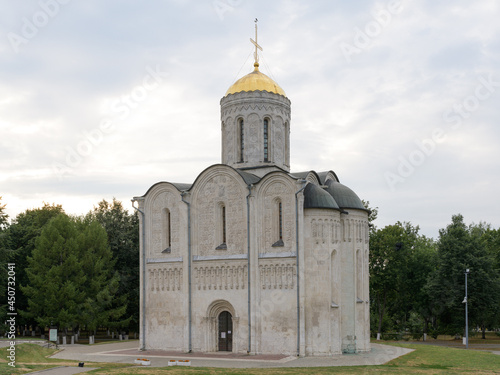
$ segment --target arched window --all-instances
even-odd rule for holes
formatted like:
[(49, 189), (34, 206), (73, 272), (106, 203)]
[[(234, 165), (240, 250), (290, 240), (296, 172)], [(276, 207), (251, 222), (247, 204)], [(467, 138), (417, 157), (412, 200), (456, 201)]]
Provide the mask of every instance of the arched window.
[(171, 215), (170, 210), (166, 208), (166, 209), (163, 210), (162, 218), (163, 224), (163, 245), (164, 251), (163, 249), (162, 253), (171, 253), (171, 240), (172, 236), (171, 227)]
[(263, 130), (263, 137), (264, 145), (263, 143), (264, 158), (264, 162), (268, 162), (269, 160), (269, 121), (266, 117), (266, 119), (264, 119)]
[(226, 207), (224, 206), (222, 206), (222, 243), (226, 243)]
[(226, 227), (226, 208), (224, 204), (220, 204), (219, 206), (218, 231), (217, 238), (218, 236), (218, 242), (220, 242), (220, 245), (216, 247), (216, 250), (225, 250), (227, 249), (226, 238), (227, 234)]
[(244, 120), (239, 118), (238, 123), (239, 145), (239, 152), (238, 159), (239, 157), (239, 162), (243, 162), (244, 160)]
[(283, 240), (283, 222), (282, 207), (282, 203), (283, 202), (279, 201), (278, 206), (278, 232), (279, 240)]
[(275, 234), (277, 241), (271, 246), (274, 247), (280, 247), (284, 246), (283, 237), (283, 206), (281, 200), (277, 199), (279, 200), (276, 200), (274, 217), (275, 215), (275, 222), (273, 226), (275, 227)]

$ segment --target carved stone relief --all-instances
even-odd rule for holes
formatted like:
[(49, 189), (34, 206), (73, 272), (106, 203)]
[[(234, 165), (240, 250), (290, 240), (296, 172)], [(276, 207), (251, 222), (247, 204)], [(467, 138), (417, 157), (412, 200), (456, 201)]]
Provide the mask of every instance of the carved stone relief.
[(277, 121), (274, 122), (275, 126), (275, 133), (274, 131), (275, 142), (273, 142), (274, 148), (275, 146), (274, 153), (274, 159), (277, 164), (284, 164), (285, 160), (284, 159), (285, 153), (285, 149), (284, 151), (285, 145), (283, 131), (283, 126), (282, 121), (275, 120)]
[(180, 266), (164, 266), (166, 267), (161, 267), (149, 269), (148, 273), (149, 277), (148, 283), (150, 287), (150, 291), (181, 291), (182, 289), (183, 268)]
[(237, 162), (236, 151), (236, 128), (234, 124), (234, 119), (230, 117), (225, 120), (224, 124), (223, 133), (222, 146), (223, 158), (223, 162), (230, 164)]
[(244, 265), (224, 265), (222, 266), (215, 265), (211, 266), (195, 266), (193, 274), (194, 286), (196, 290), (230, 290), (245, 289), (247, 282), (247, 267)]
[(339, 220), (331, 219), (311, 219), (311, 226), (312, 236), (315, 244), (323, 243), (327, 243), (336, 244), (340, 242), (341, 234), (342, 233), (341, 224)]
[[(194, 203), (197, 227), (195, 234), (197, 239), (198, 255), (204, 256), (209, 255), (221, 255), (219, 251), (224, 251), (224, 255), (240, 254), (245, 252), (246, 248), (246, 221), (245, 196), (242, 192), (241, 187), (234, 177), (224, 174), (220, 174), (206, 181), (201, 188), (198, 198)], [(225, 206), (226, 218), (226, 239), (227, 250), (215, 250), (222, 243), (218, 243), (219, 236), (217, 232), (221, 227), (220, 218), (217, 212), (221, 205)]]
[(259, 137), (261, 128), (258, 114), (252, 114), (247, 117), (248, 129), (248, 137), (246, 138), (245, 145), (246, 160), (256, 162), (261, 159), (259, 154), (260, 146)]
[[(264, 242), (263, 247), (266, 252), (287, 252), (291, 251), (294, 243), (294, 237), (295, 219), (293, 205), (292, 194), (283, 182), (278, 181), (271, 184), (264, 192), (264, 219), (263, 223)], [(280, 200), (282, 204), (282, 235), (283, 247), (270, 247), (279, 240), (278, 233), (279, 233), (278, 204)]]
[(162, 253), (162, 252), (166, 247), (163, 240), (165, 233), (168, 229), (163, 216), (163, 212), (166, 208), (170, 211), (171, 221), (170, 220), (171, 251), (170, 255), (174, 255), (179, 253), (179, 233), (180, 227), (178, 202), (179, 196), (170, 191), (160, 193), (156, 196), (152, 204), (151, 223), (151, 243), (149, 256), (156, 256)]
[(259, 265), (259, 271), (260, 277), (261, 289), (294, 289), (296, 277), (296, 263), (293, 261), (286, 261), (288, 262), (283, 262), (268, 264), (263, 264)]

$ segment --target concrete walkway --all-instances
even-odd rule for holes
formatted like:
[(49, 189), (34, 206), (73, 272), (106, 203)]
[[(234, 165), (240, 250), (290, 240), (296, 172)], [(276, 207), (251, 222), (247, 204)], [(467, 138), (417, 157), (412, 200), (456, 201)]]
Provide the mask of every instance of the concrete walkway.
[[(256, 356), (236, 355), (229, 353), (195, 353), (152, 351), (138, 351), (138, 341), (130, 341), (116, 343), (97, 345), (74, 345), (60, 346), (63, 350), (54, 355), (53, 358), (76, 360), (80, 362), (109, 362), (133, 364), (136, 358), (146, 358), (150, 360), (153, 367), (166, 367), (170, 359), (189, 359), (192, 366), (201, 367), (250, 368), (295, 367), (357, 366), (366, 365), (379, 365), (412, 351), (411, 349), (390, 346), (378, 344), (372, 344), (372, 352), (361, 354), (339, 355), (328, 357), (306, 357), (300, 358), (292, 357), (260, 355)], [(42, 372), (43, 375), (70, 374), (74, 373)]]
[(90, 371), (95, 369), (97, 368), (86, 368), (62, 366), (61, 367), (57, 367), (55, 368), (38, 371), (29, 373), (30, 374), (51, 375), (70, 375), (82, 373)]

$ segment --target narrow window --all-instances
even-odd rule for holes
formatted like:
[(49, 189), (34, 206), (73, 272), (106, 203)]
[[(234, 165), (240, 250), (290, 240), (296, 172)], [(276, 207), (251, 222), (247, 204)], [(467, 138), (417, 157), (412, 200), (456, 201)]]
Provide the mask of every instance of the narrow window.
[(239, 161), (242, 162), (244, 161), (244, 123), (243, 119), (240, 119), (239, 122), (239, 133), (240, 137), (239, 141)]
[(264, 119), (264, 127), (263, 131), (264, 139), (264, 162), (268, 162), (269, 160), (269, 126), (268, 119)]
[(222, 243), (226, 244), (226, 210), (225, 206), (222, 206)]
[(164, 233), (163, 240), (163, 245), (164, 249), (161, 253), (171, 253), (171, 214), (169, 210), (168, 209), (164, 209), (163, 214), (163, 229)]
[(278, 205), (279, 224), (279, 240), (283, 240), (283, 228), (282, 211), (282, 204), (280, 201)]
[(167, 244), (170, 249), (171, 246), (171, 215), (170, 211), (167, 211)]
[(220, 245), (216, 247), (216, 250), (225, 250), (227, 249), (226, 240), (226, 234), (227, 236), (226, 227), (226, 209), (225, 205), (221, 204), (220, 206), (219, 217), (219, 232), (218, 236), (221, 243)]
[(276, 232), (277, 240), (272, 246), (273, 247), (282, 247), (284, 246), (283, 237), (283, 218), (282, 203), (281, 201), (277, 201), (275, 217)]

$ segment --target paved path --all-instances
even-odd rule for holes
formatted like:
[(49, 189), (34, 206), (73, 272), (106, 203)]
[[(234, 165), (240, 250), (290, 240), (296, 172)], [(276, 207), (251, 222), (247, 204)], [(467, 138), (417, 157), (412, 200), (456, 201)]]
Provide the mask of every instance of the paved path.
[[(411, 349), (390, 346), (378, 344), (372, 344), (372, 352), (363, 354), (339, 355), (328, 357), (305, 357), (301, 358), (278, 356), (268, 356), (264, 355), (254, 356), (213, 353), (194, 353), (190, 354), (182, 352), (142, 351), (138, 350), (138, 341), (125, 342), (97, 345), (66, 345), (62, 351), (54, 355), (53, 358), (77, 360), (81, 362), (109, 362), (133, 364), (136, 358), (146, 358), (151, 360), (151, 367), (166, 367), (170, 359), (191, 359), (191, 366), (204, 367), (249, 368), (294, 367), (354, 366), (363, 365), (379, 365), (412, 351)], [(46, 371), (43, 375), (53, 375)]]
[(29, 373), (30, 374), (51, 375), (71, 375), (75, 374), (82, 373), (96, 369), (96, 368), (75, 367), (61, 366), (62, 367), (58, 367), (50, 369), (33, 372)]

